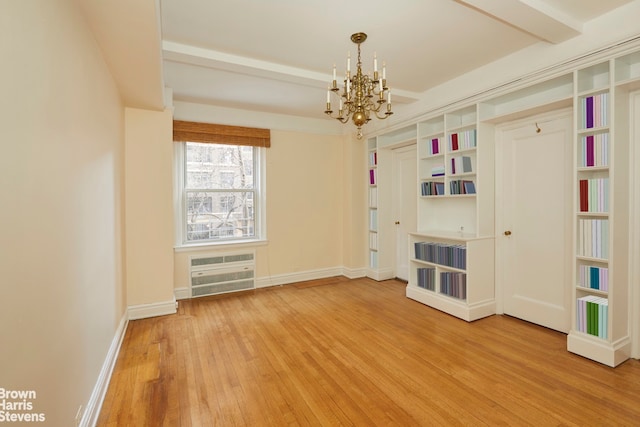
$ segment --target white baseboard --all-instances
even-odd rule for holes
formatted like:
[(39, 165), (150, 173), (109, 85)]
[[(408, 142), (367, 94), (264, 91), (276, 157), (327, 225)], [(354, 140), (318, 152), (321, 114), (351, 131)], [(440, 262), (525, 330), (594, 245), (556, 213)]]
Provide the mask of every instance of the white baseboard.
[(342, 274), (346, 277), (350, 279), (354, 279), (359, 278), (366, 277), (367, 269), (365, 268), (353, 269), (345, 267), (343, 267), (342, 270)]
[(128, 317), (126, 311), (119, 324), (102, 367), (97, 381), (89, 400), (86, 405), (85, 410), (79, 425), (83, 427), (92, 427), (96, 425), (115, 365), (128, 324)]
[(137, 305), (128, 307), (128, 316), (129, 320), (133, 320), (165, 315), (174, 314), (177, 312), (177, 304), (175, 296), (170, 300), (165, 302)]
[(179, 288), (175, 288), (174, 291), (175, 299), (178, 300), (190, 299), (192, 295), (189, 287), (183, 287)]
[(330, 277), (343, 275), (343, 267), (337, 267), (335, 268), (331, 268), (301, 272), (289, 273), (279, 275), (256, 278), (255, 283), (256, 288), (261, 288), (281, 285), (298, 282), (319, 279)]

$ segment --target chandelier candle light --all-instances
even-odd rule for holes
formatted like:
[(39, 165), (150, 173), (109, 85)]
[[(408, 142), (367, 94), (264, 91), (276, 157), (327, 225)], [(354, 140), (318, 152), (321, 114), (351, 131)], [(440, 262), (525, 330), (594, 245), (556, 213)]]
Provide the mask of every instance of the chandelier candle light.
[[(335, 63), (333, 67), (333, 79), (327, 92), (326, 108), (325, 112), (328, 116), (336, 119), (343, 123), (347, 123), (350, 118), (357, 127), (357, 139), (362, 139), (362, 126), (371, 120), (371, 112), (379, 119), (385, 119), (392, 115), (391, 106), (391, 93), (386, 84), (386, 74), (385, 63), (383, 62), (381, 79), (379, 76), (377, 58), (374, 52), (373, 67), (373, 77), (363, 73), (361, 65), (361, 50), (360, 46), (367, 38), (367, 34), (359, 32), (351, 36), (352, 42), (357, 44), (358, 53), (356, 73), (351, 76), (351, 59), (349, 51), (347, 58), (347, 70), (342, 93), (339, 94), (340, 89), (337, 85)], [(339, 106), (338, 115), (334, 117), (331, 107), (331, 91), (339, 95)], [(381, 106), (386, 103), (386, 111), (380, 114)]]

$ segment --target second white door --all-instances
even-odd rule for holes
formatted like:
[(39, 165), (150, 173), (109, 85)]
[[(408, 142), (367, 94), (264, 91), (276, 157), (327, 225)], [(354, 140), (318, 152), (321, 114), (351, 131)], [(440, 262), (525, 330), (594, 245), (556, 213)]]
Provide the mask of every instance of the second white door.
[(517, 123), (500, 127), (497, 132), (496, 221), (497, 226), (499, 289), (502, 293), (503, 313), (560, 331), (568, 332), (570, 328), (571, 305), (572, 207), (572, 119), (569, 112), (565, 111), (537, 117)]
[(409, 279), (408, 266), (408, 232), (415, 231), (417, 224), (417, 172), (416, 145), (393, 149), (392, 172), (392, 187), (393, 191), (392, 200), (392, 216), (396, 230), (396, 254), (395, 267), (396, 277), (405, 280)]

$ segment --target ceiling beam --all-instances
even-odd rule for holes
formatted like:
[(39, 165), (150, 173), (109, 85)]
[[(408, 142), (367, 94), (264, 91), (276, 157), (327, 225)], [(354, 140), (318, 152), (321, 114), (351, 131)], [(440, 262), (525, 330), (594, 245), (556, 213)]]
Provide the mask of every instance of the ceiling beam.
[[(332, 77), (329, 73), (322, 73), (242, 56), (236, 55), (169, 41), (163, 41), (162, 46), (163, 60), (168, 61), (199, 66), (207, 68), (221, 70), (290, 83), (326, 89)], [(399, 90), (394, 88), (394, 98), (408, 102), (419, 100), (419, 95), (410, 91)]]
[(456, 0), (460, 3), (465, 4), (483, 13), (532, 35), (544, 41), (555, 44), (565, 41), (581, 34), (583, 29), (583, 24), (574, 18), (552, 7), (546, 2), (539, 0)]

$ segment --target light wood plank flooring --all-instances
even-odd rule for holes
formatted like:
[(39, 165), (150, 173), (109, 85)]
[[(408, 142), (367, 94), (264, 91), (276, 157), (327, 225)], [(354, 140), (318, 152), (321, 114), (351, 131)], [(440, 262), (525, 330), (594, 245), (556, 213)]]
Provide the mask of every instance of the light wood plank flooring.
[(350, 280), (340, 277), (223, 296), (180, 301), (179, 314), (130, 322), (98, 423), (102, 426), (427, 426), (439, 425), (580, 426), (640, 426), (640, 361), (630, 360), (615, 369), (566, 352), (566, 335), (506, 316), (492, 316), (470, 324), (404, 297), (405, 284), (394, 280), (378, 282), (367, 279)]

